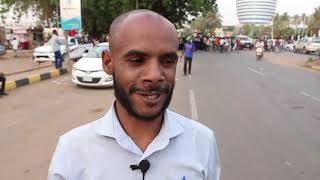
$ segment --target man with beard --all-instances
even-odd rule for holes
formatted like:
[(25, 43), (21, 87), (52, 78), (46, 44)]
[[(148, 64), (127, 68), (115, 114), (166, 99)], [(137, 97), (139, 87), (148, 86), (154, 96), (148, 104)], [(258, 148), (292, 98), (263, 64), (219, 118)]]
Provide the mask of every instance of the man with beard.
[(173, 93), (178, 56), (178, 37), (174, 25), (157, 13), (147, 10), (135, 10), (126, 13), (115, 19), (110, 28), (110, 52), (103, 52), (103, 67), (106, 73), (113, 75), (116, 100), (105, 116), (98, 120), (73, 130), (60, 137), (58, 144), (52, 159), (48, 174), (48, 180), (134, 180), (168, 180), (172, 179), (213, 180), (218, 180), (220, 175), (220, 167), (217, 146), (214, 136), (213, 131), (199, 123), (167, 110)]

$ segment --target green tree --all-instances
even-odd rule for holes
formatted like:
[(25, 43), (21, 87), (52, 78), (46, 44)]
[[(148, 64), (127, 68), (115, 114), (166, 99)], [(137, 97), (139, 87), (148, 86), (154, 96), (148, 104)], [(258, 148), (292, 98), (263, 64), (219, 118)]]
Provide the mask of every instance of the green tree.
[[(122, 13), (136, 8), (136, 1), (130, 0), (81, 0), (82, 4), (82, 18), (84, 31), (93, 36), (100, 36), (104, 33), (107, 33), (113, 19)], [(182, 27), (183, 23), (187, 22), (190, 15), (196, 17), (200, 15), (206, 15), (208, 12), (216, 10), (216, 0), (139, 0), (139, 9), (149, 9), (159, 13), (168, 19), (178, 27)], [(46, 22), (45, 26), (51, 25), (56, 20), (52, 17), (57, 17), (58, 14), (56, 10), (58, 0), (22, 0), (18, 1), (14, 0), (0, 0), (2, 7), (0, 9), (0, 13), (8, 12), (11, 8), (15, 8), (15, 11), (20, 15), (24, 14), (28, 9), (32, 8), (36, 14)]]
[(312, 32), (313, 35), (318, 35), (318, 33), (320, 29), (320, 7), (316, 8), (314, 13), (310, 16), (308, 25), (308, 29)]

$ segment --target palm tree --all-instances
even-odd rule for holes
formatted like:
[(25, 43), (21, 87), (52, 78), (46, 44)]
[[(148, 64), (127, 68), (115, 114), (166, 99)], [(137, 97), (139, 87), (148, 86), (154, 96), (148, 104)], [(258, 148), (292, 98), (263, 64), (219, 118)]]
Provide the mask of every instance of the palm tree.
[(309, 19), (308, 28), (314, 35), (317, 35), (320, 29), (320, 7), (316, 8), (314, 13), (313, 13)]
[(204, 18), (205, 18), (204, 20), (204, 24), (207, 31), (208, 32), (214, 32), (215, 29), (218, 28), (222, 27), (222, 22), (221, 15), (217, 12), (219, 11), (210, 11), (212, 12), (208, 12)]

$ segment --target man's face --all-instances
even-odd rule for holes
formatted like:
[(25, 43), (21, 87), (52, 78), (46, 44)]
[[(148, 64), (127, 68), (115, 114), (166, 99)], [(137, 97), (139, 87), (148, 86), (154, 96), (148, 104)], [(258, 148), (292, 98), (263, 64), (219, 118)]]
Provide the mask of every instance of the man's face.
[(115, 95), (117, 99), (130, 115), (141, 120), (150, 121), (161, 115), (168, 106), (170, 102), (174, 88), (177, 59), (178, 42), (177, 33), (171, 29), (167, 27), (168, 25), (161, 21), (156, 21), (147, 17), (142, 17), (131, 20), (129, 16), (126, 21), (119, 29), (115, 43), (112, 44), (112, 57)]

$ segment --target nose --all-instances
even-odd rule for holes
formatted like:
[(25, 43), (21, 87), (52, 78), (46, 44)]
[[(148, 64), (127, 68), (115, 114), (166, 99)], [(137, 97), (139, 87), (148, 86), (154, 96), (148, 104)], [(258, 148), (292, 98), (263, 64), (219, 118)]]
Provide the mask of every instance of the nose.
[(143, 72), (144, 72), (142, 76), (143, 81), (146, 82), (155, 83), (160, 82), (164, 80), (164, 75), (163, 68), (162, 68), (160, 63), (159, 63), (158, 59), (152, 59), (150, 60), (149, 60), (145, 67)]

